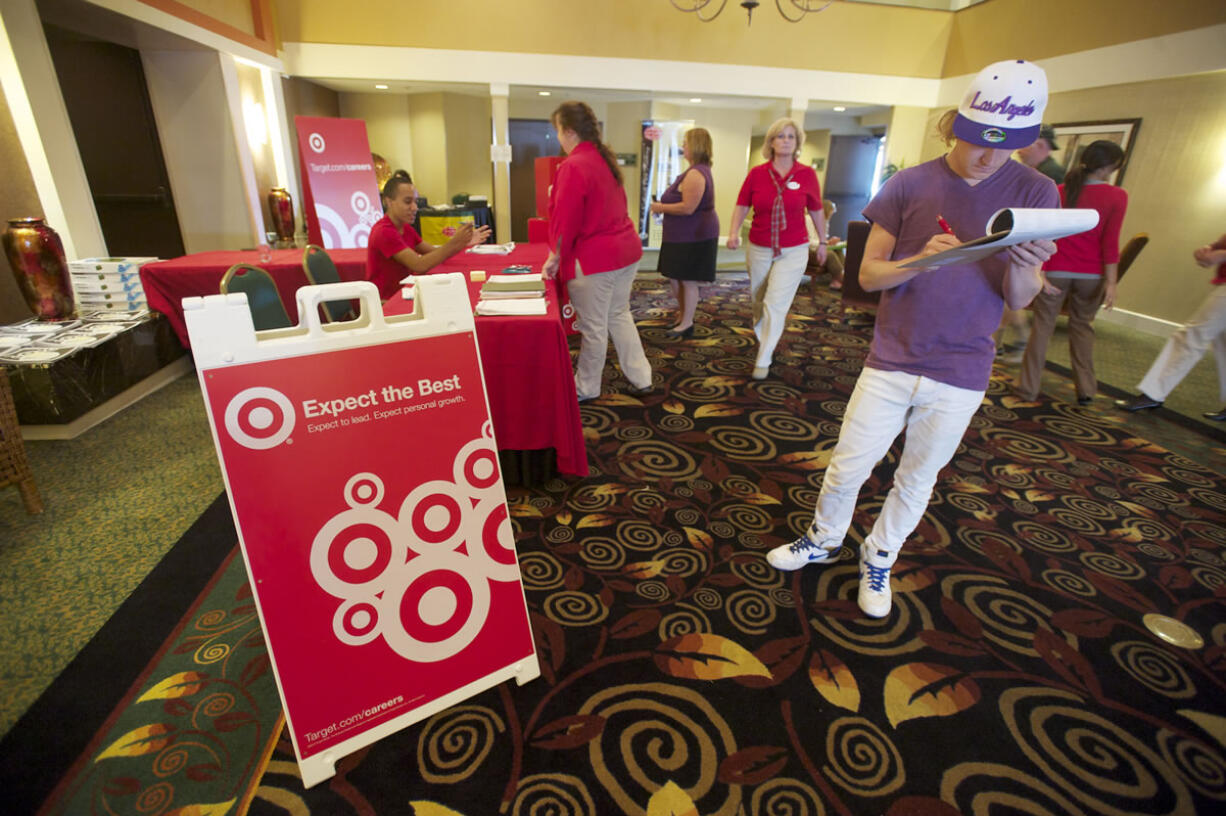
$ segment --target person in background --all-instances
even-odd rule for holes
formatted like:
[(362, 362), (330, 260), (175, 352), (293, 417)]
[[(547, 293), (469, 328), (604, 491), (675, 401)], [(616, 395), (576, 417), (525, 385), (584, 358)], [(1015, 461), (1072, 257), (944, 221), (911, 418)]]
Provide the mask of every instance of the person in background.
[(487, 225), (476, 229), (469, 223), (460, 224), (454, 235), (443, 246), (435, 246), (422, 240), (412, 225), (417, 212), (417, 191), (408, 173), (397, 169), (382, 188), (382, 199), (385, 215), (373, 225), (368, 240), (365, 279), (378, 285), (381, 299), (385, 300), (399, 290), (401, 280), (409, 274), (425, 274), (440, 263), (469, 247), (486, 241), (491, 230)]
[(718, 248), (719, 220), (714, 208), (714, 187), (711, 175), (712, 144), (709, 132), (701, 127), (686, 131), (681, 152), (690, 165), (650, 207), (652, 213), (663, 215), (663, 234), (657, 270), (670, 281), (670, 288), (678, 302), (678, 321), (668, 334), (686, 339), (692, 336), (694, 315), (699, 295), (699, 282), (714, 282)]
[(891, 487), (873, 527), (860, 547), (858, 605), (869, 617), (884, 618), (893, 608), (889, 574), (905, 541), (923, 517), (940, 470), (950, 461), (987, 390), (994, 354), (993, 334), (1004, 308), (1023, 309), (1041, 288), (1040, 267), (1055, 251), (1055, 243), (1043, 239), (1021, 243), (986, 258), (929, 269), (901, 268), (906, 262), (920, 259), (980, 236), (991, 214), (1003, 207), (1058, 208), (1058, 192), (1051, 180), (1009, 157), (1013, 150), (1035, 140), (1047, 96), (1046, 76), (1038, 66), (1021, 60), (991, 64), (976, 76), (957, 110), (947, 112), (940, 122), (941, 137), (954, 147), (944, 156), (896, 172), (862, 212), (872, 224), (860, 270), (860, 283), (866, 291), (882, 291), (869, 353), (848, 404), (838, 440), (826, 470), (811, 526), (797, 541), (770, 550), (768, 562), (782, 571), (837, 561), (861, 487), (904, 428), (905, 441)]
[(1062, 207), (1093, 209), (1100, 215), (1094, 229), (1057, 240), (1057, 252), (1044, 266), (1044, 287), (1033, 303), (1034, 319), (1019, 374), (1017, 389), (1020, 396), (1029, 401), (1037, 400), (1048, 345), (1064, 301), (1069, 303), (1068, 330), (1071, 366), (1078, 404), (1087, 405), (1098, 391), (1093, 361), (1094, 330), (1092, 322), (1099, 307), (1112, 308), (1115, 302), (1119, 251), (1119, 234), (1129, 198), (1124, 190), (1108, 183), (1106, 179), (1122, 165), (1124, 152), (1115, 142), (1100, 140), (1092, 143), (1081, 153), (1077, 165), (1069, 171), (1060, 189)]
[(602, 142), (599, 124), (592, 109), (584, 102), (572, 101), (562, 103), (551, 116), (561, 146), (568, 156), (559, 167), (549, 195), (549, 241), (551, 252), (543, 267), (544, 275), (562, 281), (578, 314), (577, 324), (582, 339), (574, 378), (580, 403), (599, 397), (608, 343), (611, 336), (620, 365), (635, 394), (646, 394), (652, 390), (652, 373), (630, 310), (630, 294), (642, 253), (642, 243), (628, 212), (622, 176), (612, 150)]
[[(1216, 266), (1210, 294), (1186, 324), (1173, 333), (1139, 385), (1140, 394), (1128, 400), (1116, 400), (1117, 407), (1132, 412), (1160, 407), (1166, 398), (1212, 345), (1214, 351), (1219, 382), (1220, 399), (1226, 403), (1226, 233), (1213, 243), (1197, 248), (1192, 255), (1199, 266), (1207, 268)], [(1204, 413), (1205, 418), (1217, 421), (1226, 421), (1226, 405), (1217, 411)]]
[(741, 246), (740, 229), (751, 207), (753, 211), (746, 254), (750, 282), (754, 328), (759, 345), (752, 377), (758, 381), (767, 378), (775, 349), (785, 327), (786, 317), (808, 262), (809, 239), (804, 220), (807, 211), (818, 235), (817, 264), (825, 264), (828, 240), (819, 182), (813, 169), (798, 162), (797, 157), (804, 140), (804, 132), (792, 119), (782, 118), (772, 123), (766, 134), (761, 153), (767, 161), (750, 170), (741, 188), (729, 227), (727, 247), (734, 250)]
[(1048, 125), (1042, 125), (1037, 139), (1030, 145), (1017, 151), (1019, 159), (1024, 163), (1053, 179), (1057, 184), (1062, 183), (1065, 177), (1065, 169), (1050, 155), (1054, 151), (1059, 150), (1055, 137), (1054, 129)]

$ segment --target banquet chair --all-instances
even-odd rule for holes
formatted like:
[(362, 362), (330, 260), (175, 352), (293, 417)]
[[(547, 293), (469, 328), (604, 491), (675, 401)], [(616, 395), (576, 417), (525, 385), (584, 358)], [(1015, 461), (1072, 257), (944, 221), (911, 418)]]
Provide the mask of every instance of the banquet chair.
[(221, 293), (242, 292), (246, 294), (253, 321), (254, 328), (258, 331), (289, 327), (293, 325), (283, 304), (275, 283), (266, 271), (253, 265), (239, 263), (230, 267), (223, 276), (220, 287)]
[[(306, 277), (310, 284), (314, 285), (343, 282), (337, 269), (325, 250), (317, 245), (309, 244), (304, 251), (303, 260), (303, 267)], [(324, 317), (328, 322), (337, 322), (351, 320), (355, 317), (351, 301), (325, 301), (321, 304)]]
[(844, 276), (842, 292), (842, 303), (845, 311), (850, 308), (871, 311), (875, 311), (881, 296), (881, 291), (868, 292), (863, 289), (859, 281), (859, 272), (868, 236), (871, 230), (871, 224), (866, 221), (848, 221), (847, 228), (846, 247), (844, 261)]

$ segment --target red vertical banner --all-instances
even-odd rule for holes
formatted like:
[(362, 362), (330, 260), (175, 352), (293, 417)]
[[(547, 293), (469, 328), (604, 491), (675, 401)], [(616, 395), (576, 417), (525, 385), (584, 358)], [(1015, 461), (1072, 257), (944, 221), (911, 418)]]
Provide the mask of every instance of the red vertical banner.
[[(380, 310), (362, 330), (323, 333), (314, 308), (303, 308), (310, 330), (286, 343), (255, 341), (246, 304), (215, 295), (187, 308), (188, 326), (225, 482), (304, 784), (312, 785), (332, 775), (337, 759), (509, 678), (523, 682), (539, 675), (465, 283), (459, 274), (430, 276), (422, 296), (437, 308), (424, 319), (385, 323)], [(299, 293), (348, 287), (362, 299), (364, 318), (379, 307), (376, 287), (365, 282), (303, 288)]]
[(365, 125), (361, 119), (295, 116), (308, 236), (310, 242), (330, 249), (366, 247), (371, 227), (383, 216), (379, 192)]

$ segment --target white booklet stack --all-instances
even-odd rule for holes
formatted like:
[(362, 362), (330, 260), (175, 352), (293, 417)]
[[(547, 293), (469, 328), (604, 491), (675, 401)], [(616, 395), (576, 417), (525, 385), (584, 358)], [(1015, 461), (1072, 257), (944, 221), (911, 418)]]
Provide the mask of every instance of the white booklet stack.
[(524, 273), (511, 275), (491, 275), (481, 287), (479, 300), (475, 312), (480, 315), (535, 314), (546, 314), (546, 309), (544, 281), (540, 273)]

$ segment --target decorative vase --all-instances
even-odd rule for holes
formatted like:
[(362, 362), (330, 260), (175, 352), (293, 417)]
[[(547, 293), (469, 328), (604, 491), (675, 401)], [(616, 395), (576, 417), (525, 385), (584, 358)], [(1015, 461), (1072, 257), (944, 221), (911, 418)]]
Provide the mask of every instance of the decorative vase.
[(268, 204), (277, 238), (279, 242), (293, 242), (295, 227), (295, 221), (291, 196), (285, 188), (273, 187), (268, 194)]
[(28, 305), (40, 320), (66, 320), (74, 316), (74, 298), (62, 243), (57, 233), (39, 217), (9, 219), (3, 238), (5, 252), (20, 289)]

